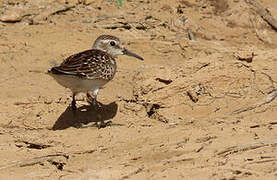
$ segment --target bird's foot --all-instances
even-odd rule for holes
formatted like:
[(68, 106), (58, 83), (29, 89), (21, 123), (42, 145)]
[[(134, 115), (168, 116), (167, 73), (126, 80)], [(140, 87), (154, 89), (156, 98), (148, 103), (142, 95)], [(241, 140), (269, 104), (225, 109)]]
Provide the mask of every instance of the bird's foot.
[(97, 129), (108, 127), (106, 126), (111, 126), (112, 125), (112, 121), (105, 122), (103, 121), (98, 121), (100, 122), (96, 122), (95, 125), (97, 127), (99, 128)]

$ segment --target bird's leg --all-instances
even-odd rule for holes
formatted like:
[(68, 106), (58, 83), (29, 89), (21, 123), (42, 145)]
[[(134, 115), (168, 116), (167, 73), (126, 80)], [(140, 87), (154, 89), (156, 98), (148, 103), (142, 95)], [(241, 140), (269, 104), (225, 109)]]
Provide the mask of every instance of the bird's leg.
[(92, 91), (94, 92), (88, 91), (87, 94), (88, 102), (96, 108), (97, 108), (98, 111), (100, 107), (101, 109), (101, 105), (97, 100), (97, 96), (99, 89), (100, 88), (97, 88)]
[(72, 110), (76, 111), (77, 110), (76, 103), (76, 99), (75, 98), (76, 94), (74, 92), (72, 96), (72, 101), (71, 106)]
[(89, 104), (93, 105), (94, 97), (93, 93), (91, 92), (93, 91), (88, 91), (87, 94), (87, 100)]
[[(90, 104), (94, 107), (97, 112), (97, 122), (95, 124), (99, 129), (111, 125), (111, 121), (107, 122), (104, 122), (102, 115), (102, 113), (101, 102), (100, 104), (97, 100), (97, 96), (99, 89), (100, 88), (97, 88), (93, 90), (93, 92), (90, 91), (88, 92), (87, 93), (88, 100)], [(93, 95), (93, 99), (92, 97)]]
[(97, 95), (95, 95), (95, 96), (92, 103), (93, 103), (93, 106), (98, 110), (102, 109), (101, 108), (101, 104), (97, 101)]

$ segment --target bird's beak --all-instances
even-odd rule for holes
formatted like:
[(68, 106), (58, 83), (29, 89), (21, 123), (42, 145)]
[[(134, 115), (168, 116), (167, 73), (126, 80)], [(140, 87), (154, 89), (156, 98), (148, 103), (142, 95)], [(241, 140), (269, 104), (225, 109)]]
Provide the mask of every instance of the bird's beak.
[(144, 60), (142, 57), (132, 52), (131, 52), (128, 50), (124, 48), (124, 50), (122, 51), (124, 55), (132, 56), (133, 57), (137, 58), (141, 60)]

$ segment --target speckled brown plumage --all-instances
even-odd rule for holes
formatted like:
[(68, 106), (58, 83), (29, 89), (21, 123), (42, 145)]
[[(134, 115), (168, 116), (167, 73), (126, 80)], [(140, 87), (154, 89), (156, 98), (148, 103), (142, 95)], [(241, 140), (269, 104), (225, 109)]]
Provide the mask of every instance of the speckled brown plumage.
[(116, 72), (116, 63), (115, 59), (105, 52), (100, 50), (94, 49), (90, 49), (92, 50), (87, 50), (74, 55), (70, 56), (66, 59), (64, 61), (60, 66), (54, 67), (49, 71), (54, 74), (67, 75), (76, 76), (81, 78), (94, 79), (101, 79), (109, 81), (113, 78)]

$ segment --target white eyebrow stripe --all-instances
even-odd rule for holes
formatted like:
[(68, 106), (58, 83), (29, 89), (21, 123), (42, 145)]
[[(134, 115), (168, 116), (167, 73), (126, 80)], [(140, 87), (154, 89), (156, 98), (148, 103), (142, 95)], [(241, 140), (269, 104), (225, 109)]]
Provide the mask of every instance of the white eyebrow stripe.
[(105, 39), (100, 41), (107, 43), (111, 41), (112, 40)]

